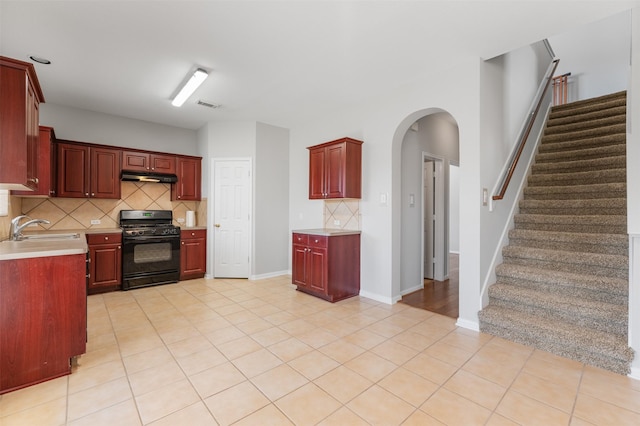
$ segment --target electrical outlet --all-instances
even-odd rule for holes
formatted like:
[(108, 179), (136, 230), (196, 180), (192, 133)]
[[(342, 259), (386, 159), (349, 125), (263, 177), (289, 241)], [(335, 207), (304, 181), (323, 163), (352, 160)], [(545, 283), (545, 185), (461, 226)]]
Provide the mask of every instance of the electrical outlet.
[(101, 220), (99, 219), (92, 219), (91, 221), (91, 225), (97, 225), (101, 224)]
[(341, 224), (340, 220), (334, 220), (333, 223), (335, 226), (339, 226)]
[(183, 223), (185, 222), (185, 218), (177, 218), (177, 222), (179, 223)]

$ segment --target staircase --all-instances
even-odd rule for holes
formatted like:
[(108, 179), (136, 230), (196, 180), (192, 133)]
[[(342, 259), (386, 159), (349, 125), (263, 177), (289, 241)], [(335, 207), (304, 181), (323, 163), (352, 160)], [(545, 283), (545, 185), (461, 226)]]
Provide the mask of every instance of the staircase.
[(481, 331), (622, 374), (629, 374), (633, 351), (628, 346), (628, 242), (626, 220), (626, 91), (609, 95), (553, 107), (520, 206), (520, 213), (514, 217), (514, 227), (509, 234), (509, 245), (503, 249), (503, 263), (496, 268), (497, 281), (489, 288), (489, 304), (479, 314)]

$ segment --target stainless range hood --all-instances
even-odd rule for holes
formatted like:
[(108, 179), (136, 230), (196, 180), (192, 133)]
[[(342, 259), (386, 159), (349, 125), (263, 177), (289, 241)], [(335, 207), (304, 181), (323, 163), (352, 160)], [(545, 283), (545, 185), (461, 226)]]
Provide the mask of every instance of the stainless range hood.
[(174, 174), (163, 174), (159, 173), (147, 172), (130, 171), (122, 170), (121, 181), (147, 182), (162, 183), (169, 183), (169, 184), (177, 182), (177, 176)]

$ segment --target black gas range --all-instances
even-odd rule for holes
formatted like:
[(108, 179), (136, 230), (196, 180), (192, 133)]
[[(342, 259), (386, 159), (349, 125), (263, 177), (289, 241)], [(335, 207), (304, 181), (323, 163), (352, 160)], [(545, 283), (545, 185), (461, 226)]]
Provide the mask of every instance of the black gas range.
[(122, 268), (123, 274), (123, 290), (177, 282), (179, 278), (180, 262), (180, 227), (173, 225), (173, 212), (169, 210), (120, 210), (119, 222), (123, 232)]

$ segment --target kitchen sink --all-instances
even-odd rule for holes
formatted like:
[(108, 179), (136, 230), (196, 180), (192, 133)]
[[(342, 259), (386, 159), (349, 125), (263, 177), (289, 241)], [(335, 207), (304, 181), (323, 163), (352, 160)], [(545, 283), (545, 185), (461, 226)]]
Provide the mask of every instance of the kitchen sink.
[(34, 240), (32, 241), (53, 240), (61, 240), (76, 239), (80, 238), (80, 233), (42, 233), (40, 234), (29, 234), (23, 235), (19, 241), (27, 241)]

